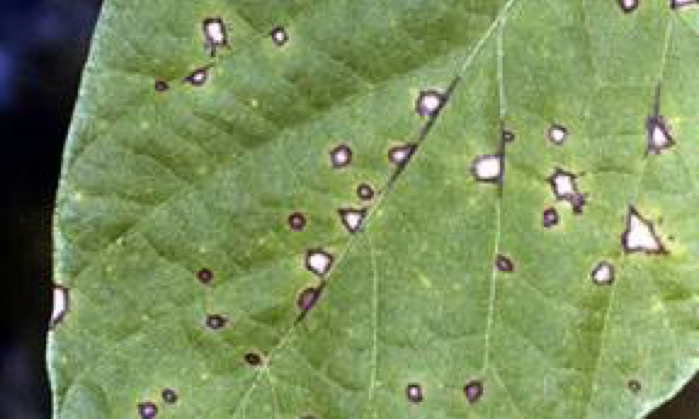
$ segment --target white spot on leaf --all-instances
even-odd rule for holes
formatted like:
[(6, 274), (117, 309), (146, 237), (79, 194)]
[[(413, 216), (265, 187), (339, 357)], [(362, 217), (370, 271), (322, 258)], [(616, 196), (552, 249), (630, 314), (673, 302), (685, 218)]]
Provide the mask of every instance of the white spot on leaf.
[(276, 27), (271, 31), (270, 35), (274, 43), (278, 46), (282, 46), (286, 44), (288, 42), (289, 38), (288, 34), (284, 28), (282, 27)]
[(665, 122), (663, 116), (653, 116), (648, 118), (647, 127), (647, 153), (660, 154), (665, 149), (672, 147), (675, 143), (668, 126)]
[(69, 291), (67, 288), (60, 286), (54, 286), (53, 291), (53, 306), (50, 324), (49, 324), (51, 329), (55, 328), (56, 325), (61, 322), (67, 313), (69, 309), (70, 302), (69, 295)]
[(672, 9), (676, 9), (677, 10), (686, 7), (699, 5), (699, 0), (671, 0), (671, 5)]
[(619, 0), (619, 4), (621, 8), (624, 12), (628, 13), (634, 10), (638, 7), (638, 1), (640, 0)]
[(568, 132), (566, 128), (557, 124), (550, 127), (548, 133), (549, 140), (554, 144), (559, 146), (563, 144), (566, 140), (568, 136)]
[(483, 155), (485, 156), (480, 156), (475, 159), (472, 166), (472, 173), (476, 180), (482, 182), (499, 182), (501, 179), (503, 171), (502, 155)]
[(343, 224), (350, 233), (354, 233), (360, 228), (365, 216), (366, 212), (364, 209), (356, 209), (347, 208), (338, 210), (339, 215)]
[(325, 276), (329, 271), (334, 261), (334, 257), (330, 254), (322, 250), (317, 249), (315, 250), (309, 250), (306, 256), (306, 266), (308, 270), (320, 277)]
[(613, 265), (605, 261), (604, 261), (597, 264), (591, 273), (591, 277), (594, 283), (601, 285), (605, 285), (610, 284), (614, 281), (615, 274), (615, 270)]
[(341, 168), (346, 166), (351, 163), (352, 155), (352, 151), (350, 147), (343, 144), (336, 147), (330, 151), (330, 157), (332, 166), (336, 168)]
[(642, 217), (638, 211), (634, 207), (630, 207), (628, 211), (626, 226), (626, 230), (622, 235), (622, 245), (626, 253), (642, 252), (649, 254), (664, 254), (666, 251), (658, 236), (656, 235), (654, 225), (649, 221)]
[(568, 202), (576, 213), (582, 213), (582, 209), (585, 202), (584, 196), (579, 192), (576, 180), (576, 175), (556, 167), (555, 173), (548, 179), (555, 197), (559, 200)]
[(185, 81), (194, 86), (202, 86), (207, 82), (209, 74), (209, 67), (205, 67), (196, 70), (185, 79)]
[(389, 161), (397, 165), (403, 165), (407, 163), (411, 157), (415, 150), (416, 146), (413, 144), (406, 144), (404, 145), (396, 146), (390, 149), (388, 153)]
[(445, 99), (445, 95), (437, 90), (428, 90), (421, 92), (417, 100), (415, 108), (417, 113), (421, 116), (431, 117), (437, 115), (444, 103)]
[(211, 49), (214, 55), (216, 47), (227, 45), (227, 36), (225, 24), (221, 18), (209, 18), (204, 20), (203, 25), (203, 30), (207, 47)]

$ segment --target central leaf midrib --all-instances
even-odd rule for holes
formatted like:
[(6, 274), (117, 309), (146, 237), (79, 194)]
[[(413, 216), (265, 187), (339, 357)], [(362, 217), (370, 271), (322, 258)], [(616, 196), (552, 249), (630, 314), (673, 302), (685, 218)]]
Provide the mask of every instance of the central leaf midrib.
[[(443, 113), (449, 108), (450, 99), (460, 85), (463, 76), (470, 68), (475, 59), (480, 53), (483, 47), (506, 17), (508, 12), (517, 0), (509, 0), (499, 12), (484, 34), (473, 47), (447, 88), (444, 97), (444, 102), (440, 110), (423, 125), (419, 129), (413, 142), (416, 146), (412, 155), (405, 164), (400, 166), (389, 176), (381, 193), (376, 203), (368, 213), (362, 230), (348, 240), (347, 245), (340, 254), (336, 262), (324, 280), (323, 287), (326, 293), (329, 288), (325, 286), (331, 284), (332, 275), (342, 264), (346, 257), (351, 251), (354, 245), (366, 232), (371, 224), (374, 214), (376, 214), (390, 194), (403, 173), (411, 168), (415, 159), (419, 157), (421, 147), (427, 139)], [(283, 334), (276, 347), (271, 350), (269, 354), (267, 370), (272, 371), (272, 364), (275, 354), (284, 348), (284, 344), (290, 341), (290, 336), (296, 331), (297, 323), (293, 323)], [(241, 408), (245, 408), (248, 398), (259, 382), (261, 373), (257, 373), (250, 386), (233, 412), (237, 414)], [(316, 306), (323, 304), (321, 300)]]

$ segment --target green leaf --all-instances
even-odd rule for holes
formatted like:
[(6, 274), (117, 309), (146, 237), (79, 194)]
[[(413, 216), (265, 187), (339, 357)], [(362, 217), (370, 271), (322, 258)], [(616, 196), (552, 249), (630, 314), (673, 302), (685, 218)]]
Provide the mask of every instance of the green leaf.
[(699, 170), (699, 9), (689, 2), (610, 0), (229, 0), (107, 0), (97, 29), (66, 151), (55, 225), (56, 307), (49, 342), (49, 359), (56, 417), (621, 417), (642, 416), (671, 396), (697, 371), (699, 351), (699, 227), (696, 222)]

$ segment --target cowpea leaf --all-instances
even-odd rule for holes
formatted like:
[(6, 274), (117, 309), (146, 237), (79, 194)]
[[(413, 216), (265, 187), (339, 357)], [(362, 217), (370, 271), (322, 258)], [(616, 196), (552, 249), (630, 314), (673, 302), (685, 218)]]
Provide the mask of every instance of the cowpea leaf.
[(54, 305), (48, 355), (56, 417), (641, 417), (670, 397), (697, 371), (699, 312), (699, 227), (696, 221), (699, 138), (699, 12), (694, 0), (106, 0), (86, 69), (66, 149), (55, 218)]

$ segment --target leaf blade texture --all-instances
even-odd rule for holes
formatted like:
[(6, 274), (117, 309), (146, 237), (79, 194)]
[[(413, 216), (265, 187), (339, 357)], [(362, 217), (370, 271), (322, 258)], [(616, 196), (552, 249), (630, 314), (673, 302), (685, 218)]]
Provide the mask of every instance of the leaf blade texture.
[(699, 82), (692, 74), (697, 61), (699, 16), (694, 5), (658, 2), (491, 0), (373, 1), (234, 1), (110, 0), (104, 4), (66, 149), (55, 220), (55, 310), (48, 351), (56, 417), (641, 417), (675, 393), (697, 371), (697, 226), (692, 215), (698, 201), (695, 170)]

